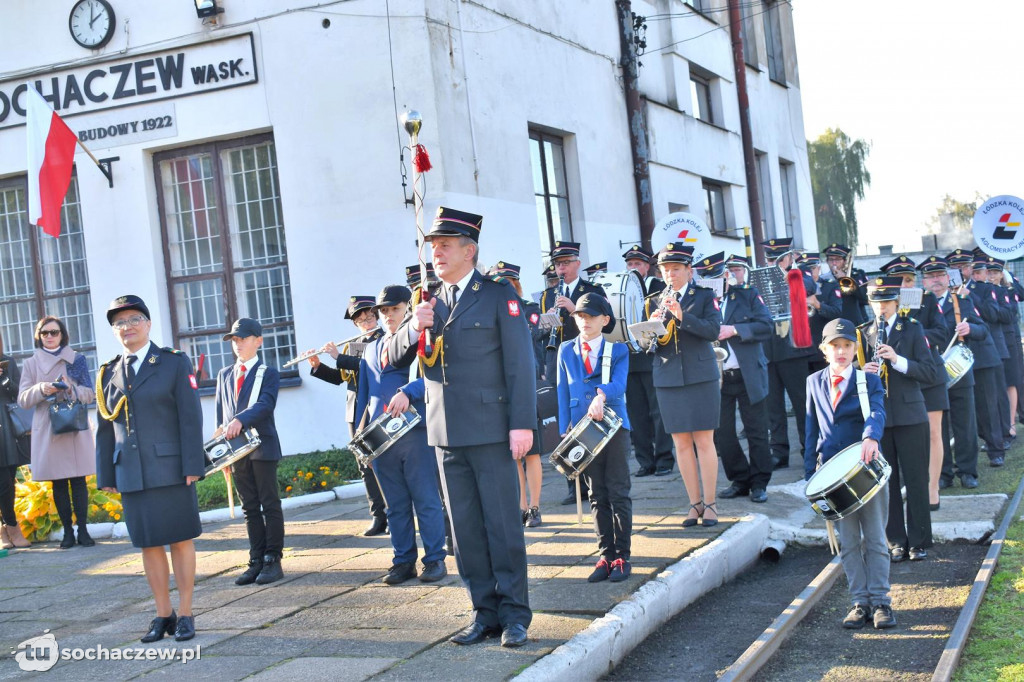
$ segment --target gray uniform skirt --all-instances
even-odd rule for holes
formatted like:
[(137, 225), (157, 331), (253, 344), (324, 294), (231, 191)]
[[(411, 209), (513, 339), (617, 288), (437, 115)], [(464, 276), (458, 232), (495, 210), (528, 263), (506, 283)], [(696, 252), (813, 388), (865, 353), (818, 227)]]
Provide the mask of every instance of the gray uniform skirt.
[(124, 518), (133, 545), (140, 548), (164, 546), (198, 537), (202, 532), (195, 485), (188, 486), (183, 483), (121, 494)]
[(668, 434), (713, 430), (719, 427), (721, 392), (718, 379), (679, 387), (656, 387), (656, 393), (664, 426)]

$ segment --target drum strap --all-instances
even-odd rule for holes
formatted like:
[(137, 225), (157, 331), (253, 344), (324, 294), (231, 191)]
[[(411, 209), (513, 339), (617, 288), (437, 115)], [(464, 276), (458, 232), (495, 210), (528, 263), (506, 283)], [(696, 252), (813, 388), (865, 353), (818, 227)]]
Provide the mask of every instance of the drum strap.
[(245, 406), (237, 405), (237, 411), (241, 411), (248, 408), (258, 398), (262, 385), (267, 366), (265, 364), (261, 364), (257, 369), (253, 385), (249, 395)]
[(601, 358), (601, 378), (602, 384), (606, 384), (610, 383), (612, 354), (614, 342), (610, 342), (606, 340), (603, 344)]
[(866, 423), (870, 414), (870, 410), (866, 378), (866, 374), (861, 370), (855, 370), (858, 395), (863, 417)]

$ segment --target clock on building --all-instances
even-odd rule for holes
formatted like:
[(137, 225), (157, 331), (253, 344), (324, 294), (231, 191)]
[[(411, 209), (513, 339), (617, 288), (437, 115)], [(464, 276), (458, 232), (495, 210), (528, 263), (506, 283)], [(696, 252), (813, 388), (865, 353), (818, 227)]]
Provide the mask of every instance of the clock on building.
[(79, 0), (74, 4), (69, 17), (69, 28), (71, 35), (76, 42), (83, 47), (91, 49), (99, 49), (107, 43), (113, 35), (115, 27), (115, 17), (113, 9), (107, 0)]

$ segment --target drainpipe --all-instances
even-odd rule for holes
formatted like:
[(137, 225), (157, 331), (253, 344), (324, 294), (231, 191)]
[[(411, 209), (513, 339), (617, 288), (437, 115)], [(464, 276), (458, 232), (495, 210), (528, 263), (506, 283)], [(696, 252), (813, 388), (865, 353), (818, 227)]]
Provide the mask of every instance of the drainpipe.
[(651, 249), (651, 240), (655, 226), (649, 169), (649, 150), (647, 144), (646, 124), (640, 98), (638, 64), (634, 40), (633, 19), (630, 0), (616, 0), (616, 8), (619, 20), (622, 74), (625, 94), (633, 163), (633, 170), (638, 208), (641, 242), (646, 248)]
[(739, 108), (741, 133), (747, 185), (749, 212), (756, 255), (754, 267), (765, 262), (764, 251), (761, 244), (765, 239), (760, 206), (756, 168), (756, 159), (753, 149), (749, 109), (749, 101), (746, 82), (746, 66), (744, 56), (743, 40), (741, 34), (741, 12), (737, 0), (728, 0), (728, 4), (735, 76)]

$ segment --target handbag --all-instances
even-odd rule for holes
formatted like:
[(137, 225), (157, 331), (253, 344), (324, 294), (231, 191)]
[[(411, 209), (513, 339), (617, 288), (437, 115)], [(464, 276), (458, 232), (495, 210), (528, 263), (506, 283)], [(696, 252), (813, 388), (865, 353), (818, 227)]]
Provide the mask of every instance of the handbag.
[(59, 434), (89, 430), (88, 414), (85, 404), (71, 397), (69, 392), (65, 400), (55, 400), (48, 409), (52, 433)]
[(9, 402), (6, 406), (10, 419), (12, 430), (16, 438), (20, 438), (28, 436), (31, 434), (34, 409), (30, 408), (24, 408), (13, 402)]

